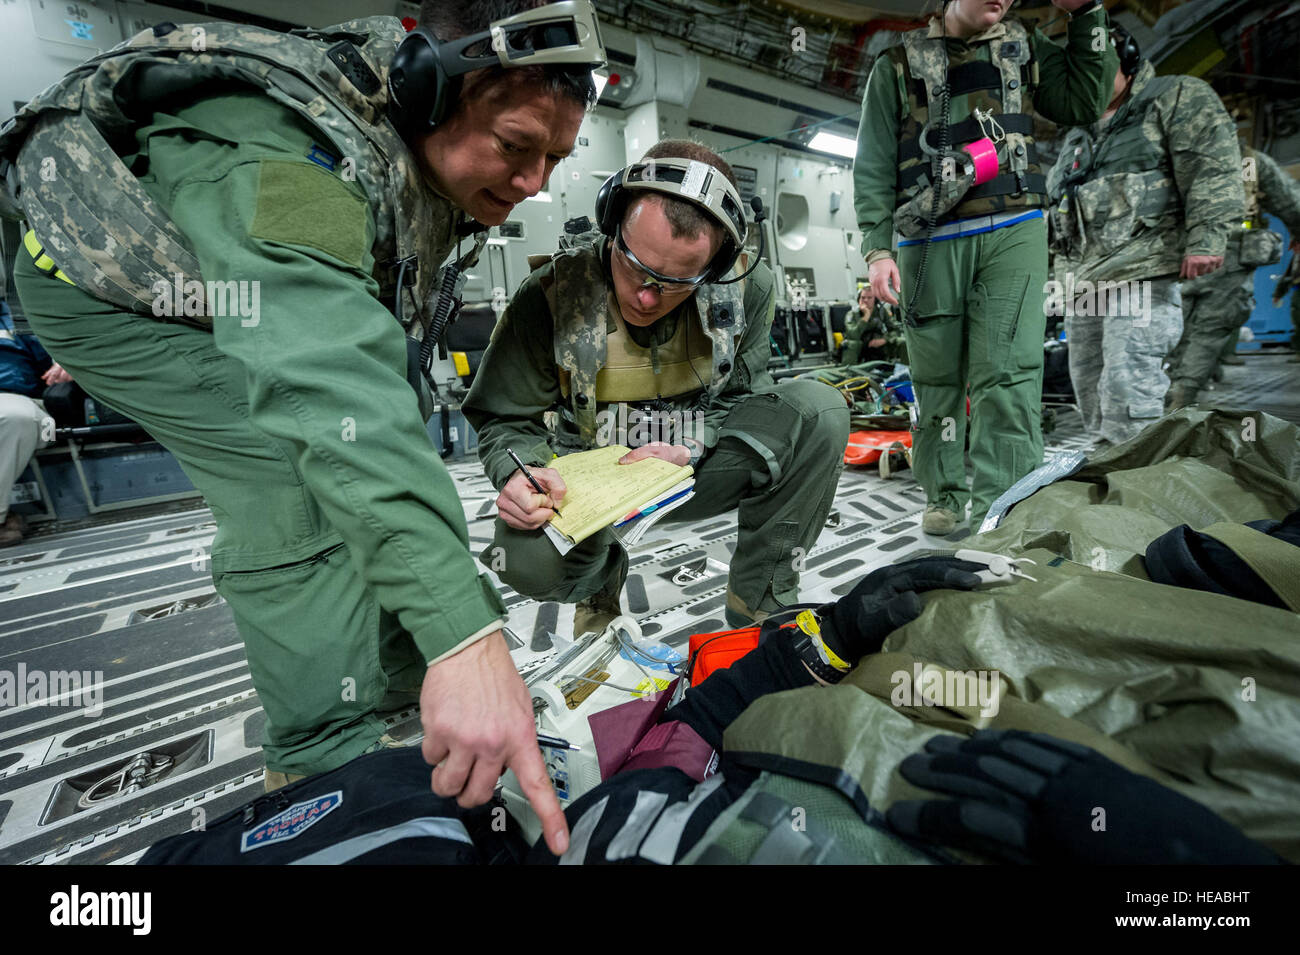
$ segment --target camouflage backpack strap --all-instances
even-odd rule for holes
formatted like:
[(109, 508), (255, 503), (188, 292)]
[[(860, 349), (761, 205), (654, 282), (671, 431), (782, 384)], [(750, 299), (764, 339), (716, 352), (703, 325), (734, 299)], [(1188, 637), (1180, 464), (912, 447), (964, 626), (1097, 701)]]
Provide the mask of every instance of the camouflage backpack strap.
[(553, 255), (550, 280), (546, 287), (546, 295), (554, 323), (554, 355), (557, 366), (568, 377), (571, 410), (584, 445), (595, 446), (597, 434), (597, 374), (605, 364), (607, 352), (608, 290), (602, 262), (604, 241), (588, 232), (588, 242), (573, 242)]
[[(9, 201), (21, 211), (44, 249), (73, 284), (127, 310), (150, 311), (154, 297), (152, 287), (158, 279), (170, 286), (176, 274), (198, 277), (198, 262), (182, 233), (122, 163), (84, 107), (90, 81), (103, 64), (127, 46), (123, 44), (87, 61), (28, 103), (0, 129), (0, 167)], [(101, 197), (107, 183), (117, 190), (114, 201), (106, 206)]]
[[(734, 367), (737, 347), (745, 328), (746, 319), (744, 307), (745, 279), (731, 284), (711, 284), (702, 286), (695, 292), (694, 301), (703, 330), (712, 342), (712, 375), (706, 390), (711, 398), (716, 397), (725, 387)], [(744, 270), (739, 261), (728, 276)]]
[(50, 112), (37, 119), (15, 164), (19, 185), (15, 198), (45, 249), (74, 285), (125, 310), (149, 312), (156, 297), (156, 284), (170, 288), (177, 274), (189, 279), (199, 279), (199, 264), (187, 240), (163, 209), (143, 189), (84, 112), (62, 114)]
[[(1025, 80), (1034, 61), (1030, 34), (1018, 19), (1005, 20), (1006, 35), (997, 42), (997, 54), (991, 57), (1002, 76), (1002, 114), (1022, 114), (1032, 111), (1031, 91)], [(1005, 156), (1010, 172), (1022, 183), (1028, 172), (1032, 140), (1021, 132), (1005, 132)]]
[[(176, 273), (199, 279), (197, 264), (182, 234), (159, 207), (151, 201), (118, 158), (110, 143), (130, 140), (137, 121), (122, 109), (152, 96), (202, 90), (212, 78), (247, 82), (312, 123), (342, 162), (341, 176), (359, 181), (376, 216), (376, 257), (422, 264), (415, 274), (417, 308), (426, 307), (439, 288), (437, 266), (454, 245), (462, 216), (428, 189), (414, 158), (386, 119), (387, 71), (404, 31), (395, 17), (375, 17), (317, 31), (281, 33), (254, 26), (216, 22), (147, 30), (81, 66), (22, 110), (0, 134), (0, 156), (16, 154), (16, 197), (43, 243), (80, 287), (123, 307), (139, 309), (152, 303), (151, 289), (160, 279), (170, 283)], [(70, 176), (58, 176), (60, 158), (69, 163)], [(381, 288), (392, 287), (391, 276), (379, 276)]]

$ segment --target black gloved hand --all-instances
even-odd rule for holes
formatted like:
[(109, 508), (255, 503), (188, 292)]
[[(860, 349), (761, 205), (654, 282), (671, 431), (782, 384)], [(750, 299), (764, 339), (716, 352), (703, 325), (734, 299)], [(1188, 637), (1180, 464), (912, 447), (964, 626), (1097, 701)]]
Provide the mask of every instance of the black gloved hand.
[(1129, 771), (1091, 749), (1042, 734), (1014, 731), (981, 730), (966, 739), (945, 735), (928, 739), (924, 754), (915, 754), (902, 761), (899, 772), (913, 785), (958, 797), (954, 800), (896, 802), (887, 812), (888, 824), (906, 836), (1015, 863), (1198, 864), (1277, 864), (1282, 860), (1205, 807), (1148, 778)]
[(942, 588), (972, 590), (981, 582), (974, 572), (988, 569), (977, 563), (942, 556), (919, 558), (877, 569), (865, 577), (846, 595), (834, 603), (820, 608), (821, 635), (828, 648), (847, 663), (854, 666), (863, 656), (879, 652), (887, 635), (920, 615), (922, 606), (918, 593)]

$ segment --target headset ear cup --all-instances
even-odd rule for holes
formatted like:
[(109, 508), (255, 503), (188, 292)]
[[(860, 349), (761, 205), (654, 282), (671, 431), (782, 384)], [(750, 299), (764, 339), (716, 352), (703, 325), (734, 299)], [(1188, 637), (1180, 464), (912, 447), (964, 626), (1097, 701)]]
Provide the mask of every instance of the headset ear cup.
[(418, 135), (432, 131), (450, 112), (454, 94), (441, 63), (437, 38), (426, 28), (417, 27), (405, 36), (399, 47), (390, 70), (390, 96), (395, 103), (400, 105), (395, 117), (395, 125), (408, 140)]
[(595, 211), (597, 227), (603, 235), (612, 237), (617, 226), (617, 196), (621, 191), (621, 178), (624, 171), (620, 170), (606, 179), (599, 189), (595, 203)]

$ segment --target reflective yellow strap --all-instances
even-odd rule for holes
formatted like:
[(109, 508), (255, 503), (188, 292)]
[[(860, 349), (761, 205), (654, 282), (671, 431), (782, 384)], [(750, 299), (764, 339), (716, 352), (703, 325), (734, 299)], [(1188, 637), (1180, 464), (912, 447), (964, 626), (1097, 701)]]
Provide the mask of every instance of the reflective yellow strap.
[(32, 257), (35, 267), (45, 274), (63, 281), (71, 285), (74, 284), (65, 274), (62, 270), (58, 269), (54, 262), (45, 252), (33, 230), (29, 230), (24, 237), (24, 244), (26, 249)]
[(466, 353), (462, 352), (451, 352), (451, 356), (454, 362), (456, 373), (460, 376), (464, 376), (470, 374), (470, 369)]

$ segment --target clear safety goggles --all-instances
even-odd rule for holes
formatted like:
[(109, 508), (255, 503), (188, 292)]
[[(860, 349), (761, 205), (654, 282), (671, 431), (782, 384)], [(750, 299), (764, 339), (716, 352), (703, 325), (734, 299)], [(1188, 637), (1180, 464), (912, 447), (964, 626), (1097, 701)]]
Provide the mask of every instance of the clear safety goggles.
[(627, 246), (619, 226), (615, 233), (615, 247), (625, 266), (630, 270), (639, 289), (652, 288), (662, 296), (668, 296), (695, 289), (704, 283), (708, 277), (707, 271), (691, 278), (679, 278), (666, 276), (644, 265)]

